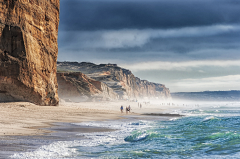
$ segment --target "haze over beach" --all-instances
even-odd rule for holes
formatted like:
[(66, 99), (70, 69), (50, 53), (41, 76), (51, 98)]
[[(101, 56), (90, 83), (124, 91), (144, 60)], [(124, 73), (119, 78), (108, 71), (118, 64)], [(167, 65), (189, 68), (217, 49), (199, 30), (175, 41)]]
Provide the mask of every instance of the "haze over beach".
[(0, 141), (0, 158), (36, 158), (40, 159), (77, 158), (167, 158), (240, 158), (240, 53), (240, 2), (236, 0), (84, 0), (33, 0), (29, 1), (15, 0), (4, 0), (0, 5)]

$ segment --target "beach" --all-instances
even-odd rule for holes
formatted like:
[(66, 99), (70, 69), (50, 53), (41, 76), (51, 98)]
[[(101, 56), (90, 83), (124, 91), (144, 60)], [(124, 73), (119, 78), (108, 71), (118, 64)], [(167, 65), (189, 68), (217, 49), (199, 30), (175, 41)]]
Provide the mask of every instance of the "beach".
[[(185, 158), (239, 158), (240, 139), (239, 124), (240, 102), (203, 102), (198, 104), (194, 103), (181, 103), (168, 105), (160, 102), (157, 104), (148, 104), (142, 103), (142, 108), (140, 108), (137, 102), (117, 101), (119, 102), (103, 102), (61, 103), (56, 107), (42, 107), (29, 103), (22, 102), (14, 103), (1, 103), (1, 120), (0, 153), (0, 158), (48, 158), (52, 159), (59, 158), (160, 158)], [(120, 108), (121, 105), (126, 106), (131, 106), (131, 113), (121, 113)]]
[[(0, 128), (0, 158), (6, 158), (17, 152), (33, 151), (46, 143), (51, 144), (52, 142), (74, 140), (83, 138), (77, 136), (76, 134), (83, 133), (110, 132), (119, 129), (115, 127), (93, 126), (84, 126), (74, 125), (71, 123), (77, 123), (75, 124), (90, 122), (116, 121), (125, 120), (126, 122), (140, 120), (151, 120), (157, 117), (144, 116), (140, 114), (149, 113), (164, 112), (167, 108), (153, 106), (149, 104), (142, 103), (142, 109), (137, 102), (120, 101), (114, 102), (109, 102), (104, 101), (100, 102), (83, 102), (79, 103), (65, 102), (60, 102), (59, 106), (40, 106), (27, 102), (16, 102), (0, 103)], [(131, 111), (126, 114), (125, 107), (131, 105)], [(123, 113), (119, 110), (122, 104), (124, 108)], [(162, 120), (167, 120), (163, 117), (158, 117)]]
[[(3, 135), (7, 136), (12, 135), (38, 135), (45, 134), (51, 131), (40, 129), (46, 127), (51, 127), (52, 123), (62, 122), (71, 123), (77, 123), (87, 121), (93, 121), (114, 120), (123, 118), (123, 116), (128, 115), (139, 115), (145, 113), (154, 113), (158, 112), (160, 113), (171, 107), (161, 107), (157, 108), (153, 106), (141, 104), (144, 106), (140, 109), (137, 102), (119, 101), (121, 102), (89, 102), (75, 103), (63, 102), (58, 105), (60, 106), (38, 106), (34, 104), (26, 102), (0, 103), (0, 126), (1, 128), (0, 133), (1, 137)], [(125, 107), (131, 105), (131, 113), (126, 114)], [(124, 107), (124, 113), (121, 113), (120, 108), (122, 104)]]

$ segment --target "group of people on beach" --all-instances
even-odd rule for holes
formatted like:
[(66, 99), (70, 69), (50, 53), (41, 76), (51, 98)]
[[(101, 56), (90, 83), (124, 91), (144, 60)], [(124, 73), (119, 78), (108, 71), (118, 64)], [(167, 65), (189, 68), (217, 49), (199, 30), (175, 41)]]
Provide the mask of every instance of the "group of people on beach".
[[(129, 104), (128, 108), (126, 105), (126, 114), (129, 112), (130, 113), (131, 108)], [(123, 106), (122, 104), (120, 108), (121, 112), (122, 114), (123, 112)]]

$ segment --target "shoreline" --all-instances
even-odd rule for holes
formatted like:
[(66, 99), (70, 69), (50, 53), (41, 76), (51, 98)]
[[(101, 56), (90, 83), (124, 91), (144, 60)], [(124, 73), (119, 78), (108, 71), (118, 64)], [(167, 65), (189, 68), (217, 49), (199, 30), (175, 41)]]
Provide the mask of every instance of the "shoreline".
[[(0, 125), (1, 129), (0, 132), (0, 136), (5, 136), (28, 135), (43, 135), (52, 131), (43, 129), (44, 128), (52, 127), (54, 123), (78, 123), (88, 121), (94, 121), (115, 120), (122, 119), (126, 116), (132, 115), (136, 115), (140, 116), (145, 113), (162, 113), (166, 110), (173, 109), (169, 107), (167, 108), (163, 106), (155, 107), (157, 106), (143, 106), (146, 108), (139, 108), (136, 102), (116, 101), (118, 102), (93, 102), (71, 103), (65, 102), (60, 104), (59, 106), (38, 106), (34, 104), (27, 102), (0, 103)], [(131, 104), (132, 112), (128, 114), (120, 112), (120, 106), (122, 105), (127, 106)]]
[[(81, 141), (82, 140), (89, 141), (94, 139), (90, 138), (84, 134), (101, 133), (99, 134), (105, 133), (109, 133), (120, 130), (122, 129), (112, 129), (108, 127), (101, 126), (89, 126), (88, 124), (96, 123), (99, 124), (103, 122), (101, 121), (93, 121), (91, 122), (87, 122), (82, 125), (79, 123), (53, 123), (51, 127), (45, 128), (41, 128), (50, 132), (43, 135), (21, 136), (0, 136), (0, 158), (10, 158), (8, 157), (15, 155), (13, 154), (27, 153), (31, 153), (37, 150), (43, 146), (48, 146), (54, 143), (63, 142)], [(109, 120), (105, 121), (108, 123), (119, 122), (126, 123), (131, 122), (135, 122), (141, 120), (155, 120), (163, 121), (168, 120), (171, 118), (169, 117), (155, 117), (136, 115), (130, 115), (125, 118), (113, 120)]]
[(120, 119), (123, 114), (114, 111), (108, 112), (98, 109), (90, 108), (92, 107), (86, 108), (84, 104), (68, 103), (64, 103), (64, 105), (54, 106), (38, 106), (31, 103), (25, 102), (15, 102), (11, 103), (0, 103), (1, 110), (0, 111), (0, 125), (1, 129), (0, 132), (0, 136), (33, 135), (43, 135), (46, 133), (50, 133), (51, 131), (42, 128), (48, 128), (53, 126), (53, 123), (57, 123), (61, 122), (66, 123), (77, 123), (85, 121), (99, 121), (113, 119)]
[[(78, 134), (85, 133), (106, 132), (117, 131), (117, 129), (112, 128), (88, 126), (74, 125), (83, 122), (100, 122), (104, 121), (108, 122), (115, 121), (130, 121), (128, 122), (139, 120), (168, 120), (171, 118), (168, 116), (163, 117), (149, 116), (141, 115), (141, 111), (136, 111), (128, 114), (120, 112), (120, 105), (118, 109), (119, 103), (114, 102), (115, 104), (111, 103), (65, 103), (57, 107), (45, 107), (37, 106), (33, 104), (24, 102), (19, 102), (15, 103), (0, 103), (0, 105), (3, 109), (0, 110), (2, 117), (4, 112), (14, 110), (6, 114), (9, 118), (0, 118), (0, 125), (6, 124), (8, 122), (13, 124), (5, 125), (5, 129), (1, 130), (2, 134), (0, 137), (0, 158), (2, 157), (7, 158), (15, 153), (33, 151), (44, 145), (52, 144), (50, 142), (65, 141), (69, 141), (72, 139), (86, 139), (86, 137), (76, 135)], [(45, 118), (36, 118), (36, 115), (39, 116), (45, 111)], [(97, 107), (107, 105), (107, 107), (103, 107), (100, 109)], [(61, 115), (66, 115), (65, 117), (57, 118)], [(130, 103), (134, 110), (134, 103)], [(91, 108), (88, 106), (93, 104), (96, 104)], [(38, 141), (38, 143), (34, 143), (34, 139)], [(27, 123), (31, 124), (26, 127)], [(27, 144), (29, 142), (35, 144)], [(24, 121), (23, 118), (27, 118)], [(3, 134), (4, 130), (6, 134)], [(13, 123), (15, 119), (15, 124)], [(28, 142), (25, 144), (22, 143)], [(81, 116), (78, 114), (82, 114)], [(53, 116), (51, 115), (56, 114)]]
[[(145, 123), (146, 120), (153, 121), (166, 121), (180, 117), (180, 119), (183, 115), (177, 113), (180, 107), (152, 105), (144, 105), (144, 109), (138, 108), (138, 103), (122, 102), (105, 102), (93, 103), (63, 103), (58, 107), (41, 107), (28, 103), (10, 103), (0, 104), (4, 108), (0, 110), (2, 115), (8, 110), (14, 110), (9, 114), (5, 114), (6, 119), (0, 118), (0, 125), (4, 120), (10, 122), (17, 118), (15, 126), (22, 122), (22, 125), (18, 125), (19, 127), (23, 125), (24, 122), (35, 124), (35, 126), (26, 128), (26, 130), (29, 135), (5, 135), (0, 136), (0, 158), (7, 158), (15, 154), (17, 158), (22, 155), (30, 155), (34, 153), (36, 154), (46, 146), (50, 149), (50, 153), (55, 144), (60, 147), (60, 149), (56, 149), (56, 153), (61, 154), (61, 144), (64, 143), (71, 143), (75, 141), (84, 143), (84, 142), (99, 141), (91, 137), (109, 133), (111, 134), (122, 130), (128, 130), (128, 125), (142, 125), (138, 123), (141, 122)], [(132, 113), (128, 114), (120, 112), (120, 104), (121, 105), (127, 106), (131, 103)], [(42, 115), (41, 120), (36, 119), (35, 123), (29, 119), (33, 120), (35, 115)], [(24, 121), (20, 120), (22, 115), (26, 118)], [(8, 128), (14, 127), (14, 124), (10, 124)], [(19, 110), (24, 108), (28, 111)], [(117, 126), (119, 122), (122, 127)], [(35, 130), (35, 134), (31, 133)], [(11, 120), (10, 115), (13, 115)], [(23, 105), (21, 107), (17, 104)], [(26, 112), (33, 112), (30, 114)], [(67, 116), (60, 116), (65, 114)], [(43, 124), (40, 126), (36, 124)]]

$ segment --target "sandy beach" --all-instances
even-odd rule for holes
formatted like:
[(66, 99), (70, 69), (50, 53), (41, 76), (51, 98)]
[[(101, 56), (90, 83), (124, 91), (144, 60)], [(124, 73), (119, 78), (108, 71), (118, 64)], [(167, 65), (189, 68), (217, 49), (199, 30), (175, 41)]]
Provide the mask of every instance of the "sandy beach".
[[(40, 128), (47, 127), (51, 127), (53, 123), (61, 122), (70, 123), (70, 122), (77, 123), (87, 121), (93, 121), (114, 120), (123, 118), (127, 115), (140, 115), (146, 113), (161, 113), (168, 109), (172, 109), (172, 107), (160, 106), (159, 107), (148, 105), (143, 104), (143, 108), (139, 108), (137, 102), (117, 101), (119, 102), (93, 102), (73, 103), (63, 102), (58, 105), (60, 106), (38, 106), (31, 103), (25, 102), (0, 103), (0, 128), (1, 126), (0, 134), (1, 136), (22, 135), (43, 135), (51, 131)], [(125, 107), (129, 105), (131, 106), (131, 113), (125, 114)], [(120, 113), (120, 107), (122, 104), (124, 107), (124, 113)]]
[[(60, 102), (59, 106), (40, 106), (27, 102), (20, 102), (0, 103), (0, 144), (0, 158), (7, 158), (17, 152), (23, 152), (32, 151), (47, 143), (50, 144), (50, 143), (64, 140), (65, 141), (76, 139), (80, 140), (85, 139), (75, 134), (82, 133), (108, 132), (117, 130), (113, 127), (108, 128), (102, 127), (81, 126), (72, 124), (70, 123), (76, 123), (96, 121), (111, 121), (122, 120), (126, 121), (147, 120), (156, 119), (156, 116), (140, 115), (147, 113), (163, 113), (167, 110), (173, 109), (165, 106), (157, 106), (142, 103), (142, 108), (140, 108), (137, 102), (117, 101), (112, 102), (84, 102), (80, 103)], [(125, 108), (130, 105), (131, 107), (131, 112), (126, 113)], [(158, 117), (158, 120), (165, 120), (170, 119), (167, 117)], [(124, 106), (124, 110), (121, 114), (120, 107), (122, 105)]]

